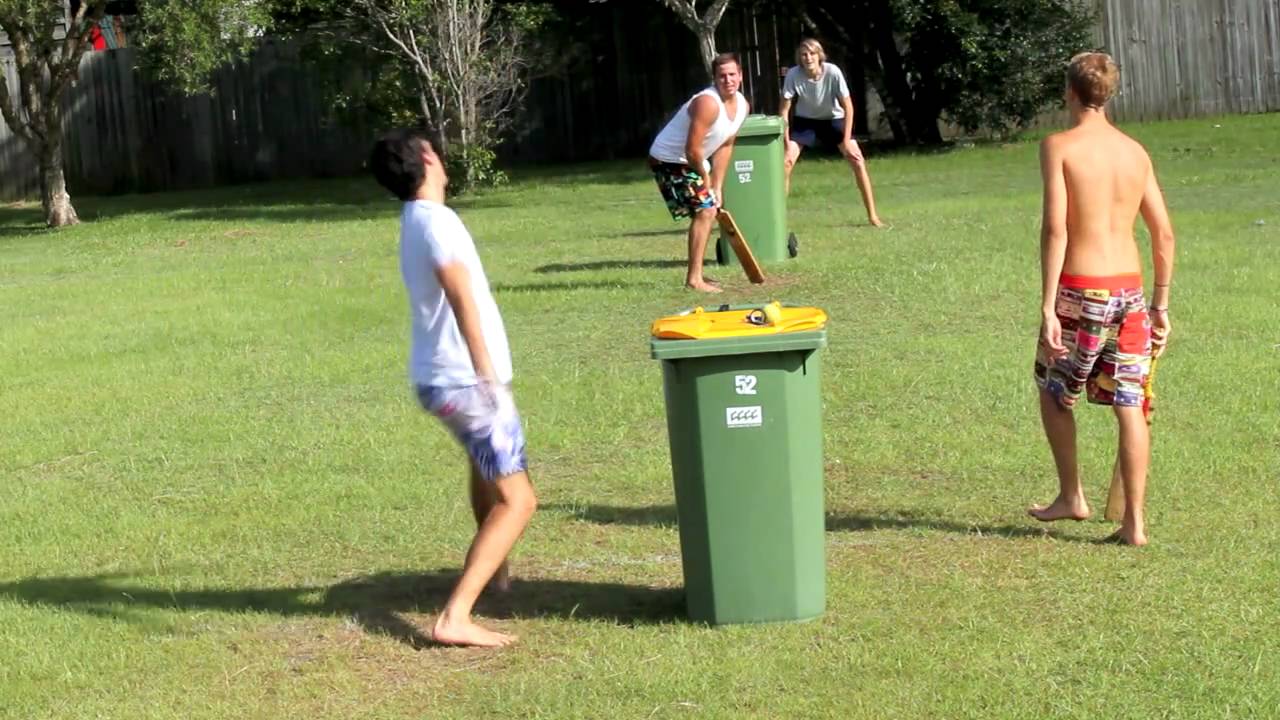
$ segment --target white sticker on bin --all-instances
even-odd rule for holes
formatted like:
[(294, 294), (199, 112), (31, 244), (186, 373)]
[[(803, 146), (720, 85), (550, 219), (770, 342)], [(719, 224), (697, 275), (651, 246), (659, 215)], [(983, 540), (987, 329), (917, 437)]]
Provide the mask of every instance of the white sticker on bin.
[(754, 169), (754, 162), (751, 160), (739, 160), (734, 162), (734, 171), (739, 173), (744, 172), (752, 172)]
[(729, 428), (752, 427), (757, 427), (762, 426), (763, 420), (763, 412), (761, 406), (741, 406), (739, 407), (730, 407), (726, 408), (726, 424)]

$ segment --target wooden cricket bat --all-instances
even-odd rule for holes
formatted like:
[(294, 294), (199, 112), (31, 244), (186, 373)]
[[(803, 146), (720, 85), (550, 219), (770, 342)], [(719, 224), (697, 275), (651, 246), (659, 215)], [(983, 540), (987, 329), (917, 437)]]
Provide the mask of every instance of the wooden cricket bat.
[[(1121, 522), (1124, 516), (1125, 500), (1125, 493), (1120, 465), (1118, 458), (1113, 469), (1113, 473), (1104, 514), (1106, 521)], [(1143, 409), (1148, 426), (1152, 423), (1155, 402), (1154, 381), (1159, 356), (1153, 356), (1150, 369), (1143, 387), (1144, 395)]]
[(754, 284), (761, 284), (765, 282), (764, 272), (754, 256), (739, 228), (728, 210), (721, 208), (718, 213), (717, 219), (722, 230), (727, 237), (732, 248), (750, 282)]

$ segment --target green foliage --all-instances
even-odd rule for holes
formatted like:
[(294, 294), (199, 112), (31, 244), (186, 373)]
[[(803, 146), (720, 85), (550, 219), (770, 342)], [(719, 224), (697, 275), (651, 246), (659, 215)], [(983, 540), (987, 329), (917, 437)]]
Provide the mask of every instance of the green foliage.
[(271, 25), (271, 10), (268, 0), (146, 0), (140, 4), (139, 43), (144, 50), (144, 64), (160, 78), (186, 93), (193, 94), (210, 90), (209, 82), (214, 70), (247, 54)]
[[(380, 126), (429, 126), (442, 135), (453, 192), (502, 185), (507, 177), (495, 167), (495, 147), (517, 118), (529, 75), (551, 69), (564, 60), (565, 32), (546, 32), (561, 21), (552, 4), (537, 2), (497, 2), (488, 11), (473, 5), (442, 0), (365, 0), (341, 4), (330, 0), (276, 0), (272, 10), (279, 29), (309, 41), (304, 52), (309, 61), (328, 69), (317, 73), (328, 85), (336, 109), (350, 121), (368, 121)], [(358, 83), (340, 68), (360, 67)], [(447, 16), (459, 24), (450, 26)], [(388, 38), (388, 28), (397, 38)]]
[[(353, 125), (368, 123), (378, 127), (399, 127), (414, 126), (422, 123), (422, 111), (418, 102), (418, 86), (413, 72), (390, 56), (372, 51), (364, 44), (337, 42), (321, 36), (300, 46), (300, 61), (314, 69), (313, 79), (319, 84), (340, 120)], [(306, 40), (301, 35), (294, 39)]]
[(927, 101), (926, 110), (934, 109), (967, 132), (983, 130), (1006, 136), (1026, 127), (1036, 116), (1062, 98), (1064, 62), (1072, 55), (1092, 46), (1091, 34), (1094, 18), (1090, 7), (1078, 0), (892, 0), (898, 29), (905, 37), (905, 63), (910, 82)]
[[(23, 27), (35, 29), (50, 28), (59, 23), (64, 16), (62, 3), (57, 0), (0, 0), (0, 28), (12, 28)], [(36, 33), (43, 35), (52, 33)]]
[(536, 34), (552, 23), (556, 21), (558, 17), (554, 7), (549, 3), (537, 2), (514, 2), (500, 6), (506, 20), (518, 29), (528, 34)]
[(450, 192), (456, 194), (478, 189), (498, 187), (509, 182), (506, 173), (496, 167), (496, 155), (490, 142), (474, 142), (466, 145), (454, 144), (445, 157), (445, 164), (450, 179), (449, 188)]

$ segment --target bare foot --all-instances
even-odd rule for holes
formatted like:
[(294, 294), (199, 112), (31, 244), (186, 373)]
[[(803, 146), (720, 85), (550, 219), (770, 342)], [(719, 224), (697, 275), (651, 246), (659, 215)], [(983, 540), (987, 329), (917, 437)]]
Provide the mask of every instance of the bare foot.
[(876, 217), (869, 217), (869, 224), (875, 227), (882, 228), (888, 226), (880, 218)]
[(699, 281), (695, 282), (686, 282), (686, 288), (708, 293), (719, 293), (723, 292), (722, 288), (718, 285), (711, 284), (705, 281)]
[(1145, 546), (1148, 542), (1145, 532), (1138, 532), (1128, 531), (1122, 527), (1115, 532), (1101, 541), (1103, 544), (1113, 544), (1133, 546), (1138, 547)]
[(468, 618), (460, 621), (448, 619), (444, 613), (438, 617), (432, 632), (432, 641), (443, 645), (481, 647), (504, 647), (517, 641), (517, 636), (488, 630), (477, 625)]
[(1064, 499), (1060, 496), (1047, 506), (1034, 505), (1028, 509), (1028, 514), (1038, 520), (1048, 522), (1064, 519), (1079, 521), (1087, 519), (1091, 514), (1090, 509), (1082, 497), (1071, 500)]
[(511, 589), (511, 580), (508, 562), (503, 562), (488, 583), (488, 588), (493, 591), (500, 593), (508, 593)]

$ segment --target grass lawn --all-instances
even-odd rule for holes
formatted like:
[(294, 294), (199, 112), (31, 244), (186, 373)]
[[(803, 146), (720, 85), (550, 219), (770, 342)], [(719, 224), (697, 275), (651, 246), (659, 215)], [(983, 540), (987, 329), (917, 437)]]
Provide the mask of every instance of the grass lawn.
[[(397, 265), (397, 207), (364, 178), (127, 197), (75, 198), (84, 224), (58, 233), (37, 229), (38, 207), (0, 209), (0, 718), (802, 718), (1280, 718), (1280, 114), (1131, 127), (1156, 159), (1179, 238), (1171, 349), (1161, 366), (1149, 510), (1150, 546), (1140, 551), (1097, 544), (1113, 527), (1099, 519), (1046, 529), (1024, 515), (1027, 504), (1051, 499), (1056, 487), (1035, 404), (1030, 368), (1037, 326), (1039, 186), (1035, 143), (958, 148), (946, 153), (873, 155), (870, 166), (887, 232), (867, 228), (848, 170), (837, 160), (806, 157), (797, 168), (788, 221), (801, 240), (800, 257), (774, 268), (763, 290), (724, 270), (728, 301), (780, 300), (822, 306), (832, 317), (823, 364), (829, 607), (814, 623), (708, 628), (682, 620), (681, 576), (659, 365), (647, 355), (651, 320), (701, 301), (682, 287), (683, 226), (670, 221), (641, 162), (516, 171), (512, 186), (457, 203), (478, 242), (510, 334), (541, 508), (514, 559), (518, 588), (510, 598), (483, 598), (479, 610), (496, 627), (521, 634), (521, 644), (503, 651), (437, 649), (422, 643), (472, 534), (460, 449), (416, 407), (406, 383), (407, 313)], [(1114, 421), (1104, 408), (1079, 412), (1087, 492), (1100, 518), (1114, 447)]]

